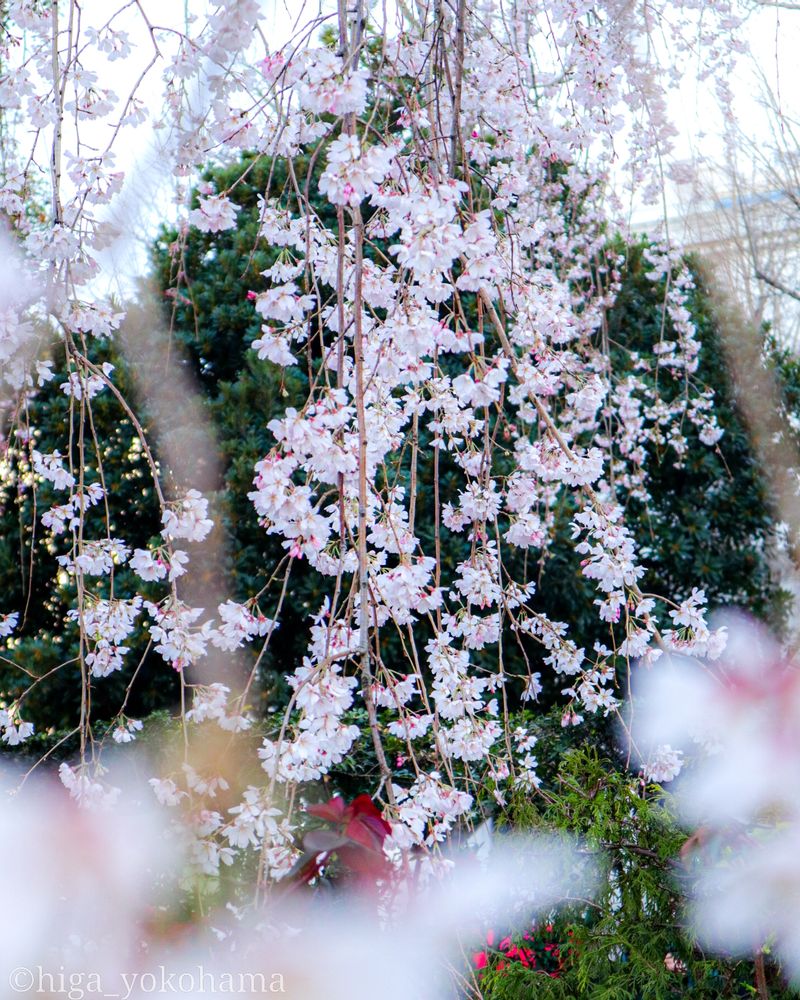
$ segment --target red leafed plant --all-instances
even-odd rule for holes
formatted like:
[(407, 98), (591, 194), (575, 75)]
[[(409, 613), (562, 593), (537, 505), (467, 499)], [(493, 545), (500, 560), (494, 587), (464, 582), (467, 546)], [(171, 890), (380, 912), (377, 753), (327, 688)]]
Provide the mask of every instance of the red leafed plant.
[(307, 884), (319, 876), (335, 857), (339, 877), (366, 885), (374, 882), (376, 878), (387, 877), (391, 870), (383, 851), (384, 841), (391, 832), (390, 826), (368, 795), (363, 794), (348, 803), (339, 795), (326, 802), (307, 806), (307, 814), (323, 821), (329, 825), (308, 831), (303, 838), (303, 853), (293, 872), (295, 882)]

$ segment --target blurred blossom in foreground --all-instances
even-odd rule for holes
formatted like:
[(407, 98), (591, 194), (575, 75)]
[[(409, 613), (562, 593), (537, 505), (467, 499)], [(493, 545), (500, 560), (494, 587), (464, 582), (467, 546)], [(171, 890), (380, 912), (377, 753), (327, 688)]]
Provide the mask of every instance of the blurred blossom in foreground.
[(796, 821), (778, 829), (758, 829), (739, 834), (735, 842), (724, 851), (721, 862), (713, 866), (700, 859), (701, 871), (693, 907), (693, 915), (704, 942), (713, 949), (745, 955), (751, 954), (772, 938), (771, 945), (781, 960), (787, 973), (796, 979), (800, 977), (800, 827)]
[(680, 779), (677, 797), (683, 814), (689, 821), (723, 823), (731, 820), (750, 821), (771, 807), (800, 816), (800, 784), (796, 779), (800, 769), (800, 673), (796, 664), (786, 660), (777, 644), (761, 627), (743, 618), (728, 619), (729, 641), (723, 658), (713, 664), (673, 655), (665, 656), (651, 669), (639, 668), (635, 685), (635, 708), (632, 722), (634, 742), (647, 762), (681, 753), (696, 762)]
[(34, 326), (24, 314), (36, 294), (36, 287), (24, 264), (23, 259), (11, 237), (0, 226), (0, 259), (3, 265), (0, 269), (0, 383), (5, 383), (0, 395), (8, 393), (8, 387), (16, 391), (31, 377), (26, 368), (33, 350), (32, 342), (35, 338)]
[[(668, 781), (681, 771), (673, 790), (680, 811), (687, 821), (700, 826), (683, 848), (684, 860), (697, 876), (694, 895), (694, 921), (700, 938), (711, 948), (750, 955), (770, 939), (790, 974), (800, 976), (800, 782), (800, 665), (788, 657), (762, 626), (742, 617), (728, 618), (729, 640), (724, 656), (713, 665), (675, 656), (664, 657), (652, 670), (639, 667), (631, 720), (633, 742), (641, 754), (648, 778), (659, 765)], [(687, 763), (685, 769), (670, 767), (670, 760)]]
[[(449, 872), (419, 891), (402, 886), (392, 894), (379, 919), (366, 898), (351, 894), (344, 900), (314, 899), (270, 907), (267, 919), (274, 930), (260, 946), (268, 964), (284, 973), (287, 994), (291, 997), (327, 1000), (409, 1000), (435, 1000), (456, 995), (453, 977), (469, 976), (465, 956), (498, 917), (510, 923), (530, 921), (531, 916), (548, 913), (565, 899), (585, 899), (592, 891), (594, 876), (591, 863), (570, 844), (544, 836), (495, 843), (487, 863), (460, 857)], [(353, 948), (358, 948), (358, 965), (353, 964)], [(301, 928), (298, 934), (285, 934), (290, 927)]]
[(38, 966), (77, 971), (90, 967), (101, 975), (111, 975), (128, 962), (140, 945), (141, 929), (174, 883), (181, 855), (177, 840), (168, 834), (145, 789), (138, 797), (135, 787), (111, 810), (93, 811), (80, 807), (56, 780), (29, 780), (20, 792), (3, 802), (0, 811), (0, 855), (5, 859), (3, 878), (5, 898), (14, 905), (4, 907), (0, 938), (0, 982), (4, 988), (12, 968)]
[(0, 938), (0, 983), (16, 976), (15, 994), (102, 992), (130, 1000), (173, 988), (187, 996), (234, 992), (243, 997), (275, 992), (307, 1000), (367, 1000), (379, 995), (386, 1000), (453, 996), (454, 980), (470, 975), (464, 956), (493, 921), (522, 922), (551, 911), (564, 900), (586, 901), (596, 880), (590, 855), (561, 837), (498, 838), (482, 861), (466, 849), (438, 866), (422, 888), (419, 884), (423, 868), (410, 857), (377, 886), (377, 894), (319, 890), (301, 884), (285, 885), (260, 906), (251, 898), (221, 899), (216, 910), (192, 913), (192, 903), (212, 882), (191, 868), (181, 845), (191, 840), (190, 832), (162, 822), (163, 813), (133, 781), (113, 776), (121, 791), (110, 809), (88, 796), (81, 807), (56, 780), (28, 781), (19, 793), (4, 803), (0, 819), (0, 852), (13, 862), (5, 872), (5, 890), (14, 907), (5, 907)]

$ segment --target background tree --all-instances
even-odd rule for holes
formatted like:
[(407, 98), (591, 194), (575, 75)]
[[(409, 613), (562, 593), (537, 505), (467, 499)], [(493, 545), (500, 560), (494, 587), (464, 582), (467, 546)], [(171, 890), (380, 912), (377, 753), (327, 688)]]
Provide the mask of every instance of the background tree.
[[(205, 179), (216, 191), (230, 190), (233, 202), (240, 206), (236, 229), (217, 234), (164, 229), (155, 247), (156, 279), (163, 290), (178, 288), (165, 299), (165, 316), (201, 381), (225, 451), (228, 488), (225, 501), (225, 521), (232, 538), (232, 571), (242, 594), (253, 574), (263, 580), (284, 552), (259, 526), (247, 497), (254, 464), (274, 442), (260, 414), (274, 412), (275, 404), (299, 405), (308, 384), (292, 370), (259, 360), (249, 346), (260, 334), (260, 319), (241, 293), (242, 288), (265, 288), (260, 272), (276, 262), (278, 250), (253, 249), (259, 222), (258, 195), (286, 196), (286, 181), (269, 159), (248, 156), (239, 164), (209, 172)], [(697, 427), (686, 425), (687, 453), (678, 468), (669, 444), (649, 447), (643, 462), (649, 477), (648, 495), (634, 502), (638, 543), (647, 554), (645, 590), (688, 595), (693, 586), (704, 586), (712, 604), (736, 604), (777, 623), (783, 614), (783, 600), (769, 569), (769, 548), (774, 525), (764, 489), (737, 406), (709, 296), (698, 274), (688, 304), (702, 347), (695, 383), (714, 389), (716, 411), (724, 434), (713, 448), (701, 443)], [(618, 268), (619, 289), (604, 331), (618, 364), (631, 353), (646, 355), (653, 345), (672, 336), (671, 320), (664, 307), (664, 283), (650, 279), (645, 243), (626, 245), (620, 240), (610, 243), (601, 265)], [(550, 616), (573, 623), (582, 644), (603, 638), (591, 609), (591, 588), (568, 545), (558, 541), (542, 554), (537, 601)], [(319, 603), (313, 580), (301, 564), (293, 570), (289, 591), (295, 614), (312, 614)], [(281, 674), (298, 654), (288, 637), (274, 645), (268, 662)], [(419, 474), (419, 508), (433, 516), (433, 499), (429, 494), (433, 458), (423, 456), (425, 474)], [(443, 532), (443, 558), (455, 564), (463, 557), (465, 542), (459, 535)], [(684, 383), (659, 369), (639, 374), (655, 388), (672, 379), (672, 394), (684, 392)], [(445, 455), (440, 461), (441, 504), (454, 497), (448, 484), (451, 470)], [(560, 523), (553, 536), (563, 539), (575, 508), (567, 503), (558, 512)], [(536, 663), (540, 652), (530, 644), (524, 651)], [(425, 516), (421, 516), (418, 530), (426, 532)], [(297, 171), (301, 185), (304, 177), (302, 162)], [(511, 647), (508, 656), (521, 655)]]
[[(292, 197), (287, 177), (273, 160), (249, 154), (230, 166), (209, 168), (203, 189), (228, 190), (239, 209), (236, 229), (216, 234), (164, 228), (153, 248), (155, 276), (169, 332), (197, 381), (221, 449), (225, 488), (214, 500), (222, 517), (234, 593), (242, 600), (271, 581), (270, 600), (276, 601), (282, 589), (286, 547), (263, 531), (249, 498), (255, 464), (273, 444), (267, 418), (289, 404), (303, 405), (309, 376), (259, 359), (250, 344), (260, 335), (260, 319), (242, 290), (262, 290), (270, 283), (260, 274), (279, 260), (281, 249), (257, 242), (261, 197), (267, 190), (284, 199)], [(679, 467), (667, 441), (659, 448), (649, 444), (643, 460), (649, 479), (648, 494), (632, 502), (639, 545), (647, 557), (644, 590), (687, 595), (693, 586), (705, 587), (711, 604), (736, 604), (778, 624), (785, 615), (785, 598), (769, 568), (774, 521), (737, 407), (710, 300), (698, 275), (688, 303), (702, 346), (696, 382), (715, 389), (715, 406), (723, 436), (712, 449), (702, 444), (694, 426), (684, 428), (690, 445)], [(42, 601), (58, 556), (42, 530), (34, 532), (35, 510), (50, 502), (46, 487), (35, 491), (30, 480), (5, 482), (0, 570), (8, 593), (29, 612), (19, 643), (37, 677), (52, 673), (29, 697), (38, 714), (59, 729), (70, 726), (78, 711), (72, 665), (76, 639), (65, 616), (69, 600), (56, 588)], [(644, 243), (627, 245), (618, 240), (610, 243), (602, 263), (604, 274), (616, 268), (619, 287), (604, 330), (617, 364), (630, 356), (645, 355), (660, 340), (669, 338), (671, 320), (664, 310), (664, 284), (649, 277)], [(143, 546), (159, 531), (150, 509), (144, 456), (117, 399), (106, 392), (93, 401), (94, 432), (103, 444), (110, 505), (121, 535)], [(591, 587), (565, 538), (575, 507), (568, 502), (557, 510), (556, 542), (540, 553), (537, 606), (553, 618), (573, 623), (577, 642), (588, 647), (606, 637), (591, 609)], [(302, 629), (322, 603), (318, 576), (296, 559), (287, 578), (283, 621), (261, 665), (261, 710), (285, 701), (284, 675), (303, 657)], [(178, 685), (146, 655), (129, 700), (130, 714), (143, 715), (174, 703)], [(69, 422), (69, 398), (41, 393), (30, 404), (29, 421), (41, 451), (50, 451), (62, 439)], [(423, 450), (419, 480), (419, 530), (424, 538), (433, 522), (432, 451)], [(542, 653), (524, 637), (506, 650), (511, 672), (538, 669)], [(118, 675), (97, 686), (95, 710), (109, 716), (127, 683)], [(92, 347), (94, 362), (111, 361), (130, 392), (129, 360), (108, 341)], [(442, 535), (443, 561), (454, 566), (464, 556), (466, 541), (447, 530)], [(456, 471), (444, 455), (439, 462), (440, 504), (453, 498)], [(785, 357), (781, 368), (791, 401), (800, 376)], [(639, 375), (664, 391), (665, 372), (647, 370)], [(135, 656), (144, 656), (147, 636), (137, 633)], [(558, 693), (544, 670), (546, 702)], [(297, 162), (295, 183), (303, 184), (307, 162)], [(673, 378), (673, 393), (682, 392), (682, 383)], [(331, 206), (320, 202), (319, 211), (331, 214)]]

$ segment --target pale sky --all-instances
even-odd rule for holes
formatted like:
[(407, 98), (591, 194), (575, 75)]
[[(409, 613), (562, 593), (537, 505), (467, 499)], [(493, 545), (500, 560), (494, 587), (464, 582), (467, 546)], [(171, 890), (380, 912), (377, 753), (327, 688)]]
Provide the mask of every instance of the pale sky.
[[(102, 262), (110, 289), (116, 285), (123, 293), (131, 288), (134, 276), (146, 268), (148, 244), (162, 219), (175, 217), (175, 190), (180, 181), (172, 175), (165, 157), (159, 154), (160, 133), (148, 122), (133, 130), (123, 130), (114, 144), (117, 170), (124, 170), (126, 177), (122, 198), (117, 200), (115, 214), (125, 222), (122, 233)], [(750, 16), (746, 33), (752, 54), (741, 58), (738, 71), (730, 81), (737, 117), (750, 135), (767, 135), (767, 120), (757, 101), (762, 87), (759, 70), (790, 116), (798, 113), (800, 13), (767, 7)], [(701, 173), (708, 173), (710, 162), (725, 158), (721, 137), (723, 122), (712, 81), (699, 85), (694, 72), (686, 72), (682, 86), (670, 99), (670, 114), (679, 131), (672, 159), (700, 165)], [(137, 49), (132, 58), (110, 62), (100, 61), (96, 67), (100, 86), (110, 86), (124, 100), (154, 52), (140, 11), (131, 5), (114, 23), (128, 32)], [(271, 48), (276, 48), (292, 35), (298, 24), (318, 13), (320, 0), (261, 0), (266, 19), (264, 32)], [(185, 0), (142, 0), (142, 7), (153, 24), (180, 30), (185, 29)], [(157, 63), (139, 84), (139, 92), (154, 119), (158, 116), (163, 90), (163, 63)], [(109, 0), (84, 0), (83, 24), (101, 25), (109, 15)], [(107, 142), (108, 123), (82, 127), (82, 139), (99, 147)], [(660, 208), (634, 203), (633, 221), (635, 226), (660, 215)], [(668, 214), (680, 211), (673, 187), (667, 184), (666, 197)], [(203, 16), (210, 7), (204, 0), (190, 0), (188, 6)]]
[[(747, 21), (745, 34), (750, 52), (740, 58), (737, 72), (728, 82), (733, 95), (735, 117), (743, 133), (766, 146), (769, 142), (772, 119), (765, 112), (762, 101), (766, 88), (777, 96), (782, 113), (796, 120), (800, 114), (800, 12), (765, 6), (751, 14)], [(725, 122), (712, 80), (699, 83), (696, 74), (686, 73), (680, 88), (671, 97), (669, 107), (671, 118), (679, 132), (671, 159), (695, 170), (702, 187), (713, 183), (720, 194), (729, 194), (730, 186), (722, 168), (726, 158), (726, 145), (723, 138)], [(665, 192), (668, 215), (680, 215), (686, 208), (687, 191), (679, 192), (673, 184), (667, 183)], [(632, 217), (636, 225), (663, 215), (662, 206), (647, 206), (637, 203)], [(719, 177), (712, 183), (714, 163), (720, 166)]]

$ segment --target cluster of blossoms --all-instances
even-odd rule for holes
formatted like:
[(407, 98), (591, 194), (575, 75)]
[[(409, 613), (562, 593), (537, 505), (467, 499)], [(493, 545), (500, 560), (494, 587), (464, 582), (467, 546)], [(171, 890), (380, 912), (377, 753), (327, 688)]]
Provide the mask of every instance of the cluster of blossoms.
[(5, 743), (10, 746), (16, 746), (33, 734), (34, 728), (32, 723), (23, 720), (12, 711), (5, 709), (0, 709), (0, 728), (2, 728), (2, 738)]
[[(604, 356), (599, 331), (616, 282), (614, 261), (607, 265), (612, 292), (605, 300), (581, 295), (556, 277), (556, 263), (576, 282), (588, 274), (603, 237), (595, 190), (600, 178), (569, 166), (558, 192), (572, 198), (582, 222), (565, 237), (556, 199), (538, 196), (554, 159), (569, 165), (588, 136), (612, 136), (620, 122), (594, 111), (599, 87), (623, 97), (618, 63), (582, 10), (565, 3), (555, 13), (573, 64), (571, 98), (592, 111), (577, 130), (555, 112), (526, 115), (519, 63), (492, 35), (473, 38), (464, 64), (460, 107), (432, 110), (422, 68), (429, 53), (426, 28), (392, 39), (385, 49), (389, 66), (419, 81), (396, 125), (379, 138), (348, 123), (365, 112), (371, 97), (366, 73), (348, 71), (338, 57), (312, 50), (300, 58), (277, 52), (263, 67), (288, 104), (284, 127), (323, 158), (317, 191), (339, 211), (340, 230), (327, 230), (314, 210), (263, 200), (261, 237), (288, 252), (264, 273), (268, 288), (250, 294), (264, 327), (253, 347), (260, 357), (286, 368), (315, 341), (322, 345), (320, 374), (306, 404), (268, 423), (277, 445), (256, 465), (252, 501), (266, 531), (282, 538), (288, 554), (332, 579), (331, 600), (311, 629), (309, 654), (288, 682), (294, 693), (282, 737), (264, 741), (261, 758), (273, 782), (300, 783), (317, 780), (341, 762), (363, 733), (346, 719), (360, 698), (385, 714), (386, 731), (406, 744), (410, 760), (436, 760), (434, 771), (420, 763), (414, 787), (393, 786), (389, 812), (412, 832), (397, 833), (398, 843), (434, 844), (471, 805), (469, 782), (491, 778), (501, 802), (503, 784), (538, 785), (532, 738), (522, 735), (509, 759), (501, 705), (512, 678), (490, 664), (505, 627), (540, 644), (543, 663), (569, 679), (565, 725), (580, 724), (582, 713), (617, 710), (617, 658), (656, 660), (664, 645), (716, 656), (725, 636), (706, 627), (700, 591), (670, 613), (675, 628), (662, 628), (657, 601), (638, 590), (644, 571), (623, 514), (626, 496), (647, 499), (647, 449), (670, 443), (678, 465), (685, 455), (684, 416), (697, 426), (706, 447), (718, 441), (711, 392), (693, 383), (700, 349), (686, 304), (692, 282), (679, 257), (666, 249), (650, 252), (651, 280), (665, 287), (665, 322), (673, 337), (617, 377)], [(610, 627), (614, 646), (596, 643), (591, 657), (570, 638), (568, 624), (551, 620), (536, 606), (534, 581), (508, 577), (500, 537), (513, 549), (547, 552), (565, 496), (575, 504), (574, 535), (582, 574), (598, 586), (598, 617)], [(385, 484), (384, 467), (402, 468), (404, 446), (417, 448), (424, 426), (441, 458), (465, 477), (457, 496), (441, 498), (441, 530), (466, 536), (471, 552), (445, 576), (439, 558), (424, 549), (416, 526), (414, 489)], [(378, 656), (381, 630), (386, 627), (427, 631), (426, 661), (415, 652), (405, 671), (388, 668)], [(430, 160), (448, 161), (447, 134), (463, 136), (464, 174), (430, 171)], [(472, 166), (485, 171), (492, 208), (504, 211), (502, 225), (489, 209), (477, 209)], [(493, 444), (496, 423), (509, 443), (515, 471), (503, 475)], [(340, 116), (345, 123), (325, 133), (308, 113)], [(542, 689), (538, 672), (524, 678), (523, 699), (535, 699)], [(659, 371), (680, 390), (664, 398), (656, 389)], [(346, 602), (339, 582), (350, 577), (359, 587)], [(453, 784), (454, 764), (467, 769), (467, 786)], [(627, 67), (632, 93), (641, 83), (639, 67)], [(473, 321), (469, 295), (475, 296), (483, 320)], [(667, 759), (653, 767), (667, 777)]]
[[(645, 570), (625, 516), (629, 499), (647, 500), (647, 455), (667, 443), (683, 462), (687, 419), (709, 449), (719, 440), (711, 391), (696, 384), (699, 344), (687, 306), (692, 280), (676, 254), (661, 248), (648, 257), (654, 287), (663, 288), (665, 337), (653, 352), (616, 367), (602, 335), (623, 263), (608, 256), (603, 189), (628, 113), (652, 115), (643, 133), (662, 154), (671, 136), (655, 71), (639, 54), (652, 14), (633, 4), (611, 3), (601, 19), (588, 1), (556, 0), (511, 26), (492, 0), (437, 15), (399, 10), (396, 29), (342, 8), (338, 51), (318, 44), (311, 29), (259, 61), (247, 47), (261, 34), (257, 0), (227, 0), (172, 50), (165, 71), (162, 153), (179, 177), (192, 174), (213, 153), (251, 149), (287, 167), (260, 199), (257, 247), (278, 253), (239, 302), (261, 334), (250, 346), (262, 361), (309, 376), (306, 402), (261, 417), (275, 443), (256, 465), (250, 498), (264, 532), (281, 540), (289, 567), (301, 561), (319, 576), (325, 602), (310, 626), (306, 654), (288, 680), (290, 707), (259, 749), (265, 784), (246, 787), (238, 804), (217, 808), (228, 779), (185, 765), (151, 782), (157, 800), (189, 817), (196, 864), (214, 874), (240, 851), (260, 851), (261, 870), (280, 878), (299, 855), (297, 821), (276, 806), (277, 788), (292, 803), (363, 743), (373, 742), (394, 852), (431, 851), (460, 823), (472, 820), (479, 786), (489, 783), (499, 803), (513, 789), (539, 786), (532, 734), (508, 732), (508, 699), (537, 700), (545, 669), (565, 688), (564, 725), (578, 725), (586, 713), (617, 711), (623, 673), (634, 658), (654, 663), (663, 647), (716, 657), (725, 637), (705, 625), (703, 592), (654, 598), (638, 589)], [(56, 331), (70, 368), (61, 389), (79, 433), (51, 452), (39, 451), (33, 434), (17, 443), (20, 488), (55, 490), (59, 500), (40, 516), (76, 605), (67, 618), (79, 630), (85, 704), (93, 682), (122, 669), (141, 617), (154, 652), (194, 690), (185, 740), (206, 724), (234, 734), (252, 725), (231, 683), (193, 683), (199, 670), (274, 634), (283, 597), (255, 595), (244, 603), (199, 598), (184, 541), (214, 552), (208, 501), (188, 484), (165, 500), (163, 469), (131, 417), (153, 478), (161, 537), (143, 549), (118, 538), (105, 505), (101, 445), (90, 451), (92, 400), (121, 396), (112, 364), (91, 362), (86, 344), (113, 338), (124, 317), (93, 292), (108, 228), (100, 209), (126, 191), (110, 150), (98, 156), (63, 122), (131, 128), (147, 120), (147, 107), (101, 86), (57, 8), (15, 0), (0, 57), (0, 96), (38, 130), (54, 130), (51, 218), (37, 225), (26, 208), (26, 157), (12, 163), (2, 180), (0, 206), (14, 223), (36, 280), (46, 286), (35, 318)], [(566, 511), (572, 519), (575, 567), (596, 589), (597, 615), (610, 638), (587, 653), (564, 622), (549, 618), (538, 603), (537, 579)], [(45, 358), (26, 358), (34, 313), (28, 299), (0, 291), (0, 357), (4, 381), (31, 399), (53, 376)], [(185, 215), (182, 239), (195, 227), (213, 243), (243, 215), (235, 192), (202, 183)], [(80, 801), (109, 802), (114, 796), (84, 762), (61, 770), (62, 783)], [(131, 36), (109, 23), (86, 38), (109, 62), (127, 57)], [(385, 734), (402, 743), (414, 777), (396, 781), (384, 753)], [(541, 670), (507, 671), (502, 648), (511, 641)], [(6, 743), (29, 734), (16, 709), (0, 718)], [(121, 710), (113, 739), (126, 743), (139, 729)], [(159, 56), (176, 33), (146, 25)], [(676, 766), (663, 747), (650, 772), (665, 778)], [(731, 32), (729, 4), (721, 1), (709, 18)], [(630, 159), (643, 182), (647, 150), (636, 142)], [(674, 11), (683, 27), (694, 25), (694, 1)], [(188, 277), (179, 269), (176, 300)], [(311, 164), (301, 180), (294, 165)]]
[[(86, 662), (94, 677), (104, 677), (123, 666), (123, 655), (129, 651), (123, 644), (133, 631), (136, 618), (142, 609), (142, 599), (138, 595), (133, 599), (108, 601), (100, 599), (92, 606), (83, 609), (83, 628), (93, 644), (92, 651), (86, 656)], [(78, 618), (79, 611), (70, 611), (70, 617)]]
[(264, 771), (279, 782), (302, 782), (317, 780), (332, 767), (342, 761), (361, 734), (358, 726), (344, 723), (342, 717), (352, 705), (358, 679), (342, 675), (342, 662), (357, 649), (357, 638), (353, 630), (344, 622), (325, 623), (321, 615), (318, 623), (313, 627), (310, 654), (289, 680), (298, 714), (295, 733), (292, 739), (276, 742), (266, 739), (259, 753)]

